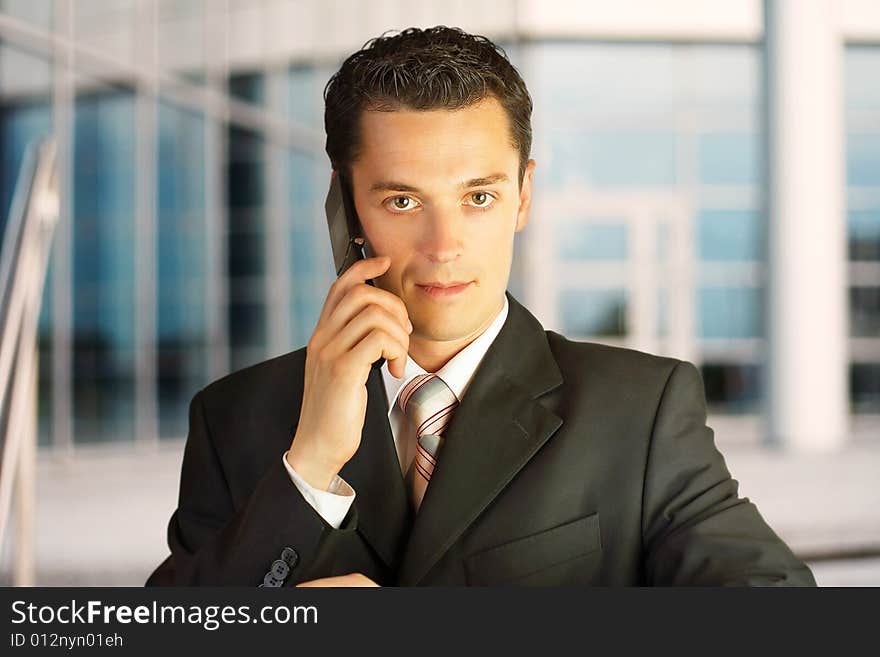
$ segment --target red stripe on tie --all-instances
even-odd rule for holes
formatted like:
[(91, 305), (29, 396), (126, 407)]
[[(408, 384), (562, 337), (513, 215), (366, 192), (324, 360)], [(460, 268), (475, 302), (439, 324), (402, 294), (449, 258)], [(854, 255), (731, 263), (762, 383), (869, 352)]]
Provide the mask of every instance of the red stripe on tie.
[(434, 466), (423, 459), (416, 459), (416, 464), (429, 475), (433, 474)]
[(440, 435), (445, 431), (451, 420), (451, 416), (454, 412), (455, 409), (452, 409), (442, 417), (436, 419), (429, 425), (425, 427), (425, 429), (421, 435), (431, 434)]
[(437, 376), (433, 374), (428, 374), (416, 383), (417, 379), (412, 380), (409, 385), (415, 384), (410, 390), (405, 392), (404, 399), (402, 403), (402, 408), (405, 414), (406, 412), (406, 406), (408, 403), (410, 398), (415, 392), (429, 381)]
[(417, 452), (420, 454), (433, 465), (436, 465), (436, 461), (421, 445), (417, 445)]
[(425, 428), (430, 423), (442, 415), (442, 414), (447, 413), (452, 410), (457, 406), (458, 402), (456, 400), (442, 409), (433, 414), (422, 423), (417, 430), (417, 435), (421, 436), (425, 432)]
[(431, 475), (430, 473), (426, 473), (422, 467), (417, 463), (416, 462), (415, 467), (416, 471), (427, 481), (430, 481)]

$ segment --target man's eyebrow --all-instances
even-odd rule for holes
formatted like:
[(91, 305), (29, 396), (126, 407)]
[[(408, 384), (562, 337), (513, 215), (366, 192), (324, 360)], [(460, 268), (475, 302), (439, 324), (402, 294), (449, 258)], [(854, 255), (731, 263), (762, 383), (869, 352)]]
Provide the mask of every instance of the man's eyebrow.
[[(421, 192), (417, 187), (403, 183), (394, 181), (381, 181), (371, 185), (370, 192), (383, 191), (391, 191), (415, 193)], [(494, 184), (508, 181), (509, 177), (503, 173), (496, 173), (485, 177), (473, 178), (462, 183), (458, 186), (463, 189)]]

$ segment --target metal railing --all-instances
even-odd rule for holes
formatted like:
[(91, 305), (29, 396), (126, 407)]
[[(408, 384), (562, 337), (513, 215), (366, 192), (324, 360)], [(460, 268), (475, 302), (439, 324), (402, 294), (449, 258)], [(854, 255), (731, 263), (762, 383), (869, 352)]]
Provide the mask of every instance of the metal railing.
[(59, 200), (55, 142), (50, 138), (33, 143), (26, 152), (17, 182), (0, 252), (0, 435), (2, 439), (2, 460), (0, 464), (0, 548), (4, 544), (8, 530), (12, 501), (16, 501), (17, 526), (13, 583), (20, 586), (33, 585), (35, 467), (37, 434), (38, 320), (54, 230), (59, 217)]

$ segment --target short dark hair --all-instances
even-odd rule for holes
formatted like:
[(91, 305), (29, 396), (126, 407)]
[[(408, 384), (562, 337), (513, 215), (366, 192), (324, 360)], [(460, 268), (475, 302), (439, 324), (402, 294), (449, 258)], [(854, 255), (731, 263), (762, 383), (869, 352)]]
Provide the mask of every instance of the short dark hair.
[(350, 55), (327, 83), (324, 90), (325, 109), (326, 151), (334, 169), (350, 180), (350, 165), (358, 157), (360, 115), (365, 110), (392, 111), (403, 109), (425, 110), (436, 109), (459, 109), (493, 96), (500, 102), (509, 118), (512, 145), (520, 151), (519, 182), (521, 186), (530, 153), (532, 137), (531, 126), (532, 100), (524, 82), (502, 48), (483, 36), (473, 35), (453, 27), (438, 26), (426, 29), (409, 28), (390, 36), (383, 35), (368, 41), (362, 49)]

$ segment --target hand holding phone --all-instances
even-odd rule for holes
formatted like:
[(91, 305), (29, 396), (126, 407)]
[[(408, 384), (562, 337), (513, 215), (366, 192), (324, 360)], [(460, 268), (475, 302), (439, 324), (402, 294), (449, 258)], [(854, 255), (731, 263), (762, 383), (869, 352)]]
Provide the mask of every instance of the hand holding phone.
[[(363, 258), (363, 252), (348, 263), (344, 251), (337, 263), (343, 270), (329, 290), (317, 324), (307, 346), (304, 379), (304, 391), (299, 423), (287, 457), (289, 464), (311, 485), (326, 491), (333, 478), (356, 451), (359, 446), (367, 405), (366, 383), (371, 369), (379, 359), (384, 358), (392, 375), (402, 379), (409, 348), (409, 336), (412, 330), (405, 305), (399, 297), (369, 283), (388, 270), (392, 260), (386, 256)], [(332, 223), (330, 198), (328, 194), (328, 220)], [(349, 243), (357, 246), (347, 229)]]
[(298, 426), (287, 456), (288, 462), (310, 485), (326, 490), (333, 478), (356, 451), (359, 445), (367, 406), (366, 384), (373, 362), (380, 357), (387, 358), (392, 375), (402, 377), (409, 347), (409, 336), (412, 329), (403, 302), (391, 292), (366, 285), (365, 280), (384, 274), (390, 264), (390, 257), (364, 259), (355, 263), (331, 286), (315, 330), (307, 346), (303, 398)]

